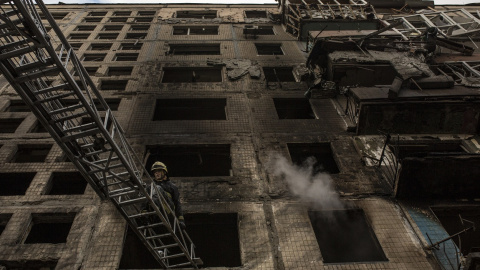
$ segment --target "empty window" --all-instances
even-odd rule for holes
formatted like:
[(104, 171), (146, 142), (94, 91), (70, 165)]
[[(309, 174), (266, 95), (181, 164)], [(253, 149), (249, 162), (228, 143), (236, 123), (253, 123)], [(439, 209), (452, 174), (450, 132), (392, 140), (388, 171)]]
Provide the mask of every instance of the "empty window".
[[(106, 102), (110, 109), (110, 110), (114, 111), (118, 110), (119, 105), (121, 101), (121, 99), (117, 98), (111, 98), (109, 99), (105, 99)], [(95, 99), (94, 102), (95, 105), (99, 111), (104, 111), (103, 106), (102, 107), (99, 101)]]
[(55, 12), (51, 13), (52, 17), (57, 20), (61, 20), (62, 19), (68, 15), (68, 12)]
[(308, 99), (302, 98), (273, 98), (274, 102), (277, 113), (279, 119), (316, 119)]
[(108, 70), (108, 76), (126, 76), (131, 75), (133, 68), (134, 67), (129, 66), (125, 67), (121, 66), (123, 67), (109, 67)]
[(85, 54), (83, 60), (84, 61), (103, 61), (106, 55), (107, 54)]
[(173, 35), (218, 35), (218, 26), (174, 26), (173, 29)]
[(103, 29), (103, 31), (118, 31), (122, 30), (123, 26), (124, 25), (105, 25)]
[(88, 38), (90, 35), (90, 33), (74, 33), (70, 34), (70, 39), (73, 40), (88, 39)]
[(226, 99), (214, 99), (200, 98), (198, 99), (157, 99), (153, 120), (155, 121), (164, 120), (226, 120), (226, 115), (225, 111), (226, 103)]
[(97, 27), (94, 25), (79, 25), (78, 27), (77, 25), (76, 31), (92, 31)]
[(256, 43), (255, 46), (257, 50), (258, 55), (282, 55), (284, 54), (281, 47), (281, 44), (272, 44), (260, 43)]
[(311, 157), (315, 158), (316, 162), (314, 165), (314, 173), (322, 172), (326, 172), (330, 174), (335, 174), (340, 172), (334, 158), (331, 148), (330, 143), (288, 143), (287, 146), (293, 163), (301, 166), (307, 159)]
[(38, 120), (35, 126), (31, 132), (34, 133), (48, 133), (48, 131)]
[[(0, 214), (0, 235), (1, 235), (6, 227), (6, 226), (12, 215), (13, 214)], [(1, 265), (1, 261), (0, 263)]]
[(262, 26), (246, 25), (243, 29), (243, 33), (246, 35), (254, 35), (252, 36), (261, 35), (274, 35), (275, 33), (273, 29), (273, 26)]
[(138, 17), (133, 20), (136, 22), (149, 22), (153, 21), (153, 17)]
[(0, 190), (0, 196), (8, 196), (21, 195), (25, 195), (26, 192), (36, 174), (35, 172), (24, 172), (20, 173), (0, 173), (0, 182), (2, 187)]
[(155, 15), (156, 12), (154, 11), (138, 11), (138, 15), (141, 16), (151, 16)]
[(0, 133), (14, 133), (21, 123), (22, 123), (24, 119), (22, 118), (11, 118), (7, 119), (0, 119)]
[(125, 90), (128, 83), (128, 80), (103, 80), (101, 83), (101, 90)]
[(129, 28), (133, 31), (144, 31), (149, 30), (150, 26), (151, 25), (131, 25), (131, 28)]
[(70, 46), (75, 50), (81, 49), (79, 48), (84, 44), (82, 43), (70, 43)]
[(201, 44), (172, 44), (168, 45), (170, 46), (169, 54), (174, 55), (220, 55), (220, 44), (207, 44), (203, 43)]
[(44, 162), (52, 146), (53, 145), (18, 145), (18, 149), (14, 156), (10, 162), (17, 163), (41, 162)]
[(262, 10), (249, 10), (245, 11), (246, 18), (267, 18), (267, 14), (266, 11)]
[(0, 260), (0, 265), (7, 267), (5, 268), (11, 270), (27, 269), (31, 270), (35, 269), (44, 270), (52, 270), (56, 269), (57, 264), (59, 260), (24, 260), (22, 259), (21, 261), (15, 260), (17, 261), (12, 261)]
[(388, 261), (379, 243), (373, 230), (367, 222), (363, 209), (352, 209), (350, 210), (316, 211), (309, 211), (308, 213), (318, 244), (320, 248), (324, 263), (366, 262), (383, 261)]
[[(120, 262), (119, 269), (161, 269), (162, 267), (151, 254), (140, 240), (138, 236), (131, 230), (130, 226), (127, 225), (123, 248), (122, 252), (122, 256)], [(174, 262), (169, 262), (172, 264)]]
[(65, 194), (67, 195), (80, 194), (84, 194), (87, 184), (86, 180), (83, 177), (79, 172), (53, 172), (47, 187), (45, 194), (48, 195), (61, 195)]
[[(450, 236), (451, 236), (474, 225), (469, 222), (474, 222), (476, 228), (480, 222), (480, 208), (473, 206), (464, 206), (460, 207), (431, 207), (436, 216), (440, 221), (442, 225)], [(462, 247), (460, 251), (463, 256), (467, 256), (473, 250), (471, 249), (480, 247), (480, 231), (475, 229), (460, 235), (452, 239), (458, 247)], [(462, 221), (460, 217), (468, 221)]]
[(112, 17), (114, 18), (110, 18), (110, 22), (127, 22), (128, 18), (129, 17)]
[(113, 43), (92, 43), (90, 47), (91, 50), (109, 50), (111, 48), (112, 44)]
[(266, 81), (272, 82), (296, 82), (295, 78), (293, 74), (293, 68), (289, 67), (263, 67), (263, 71), (265, 76)]
[(89, 12), (88, 16), (105, 16), (107, 13), (108, 12)]
[(97, 39), (116, 39), (118, 37), (119, 33), (100, 33), (99, 35), (98, 33)]
[(100, 17), (92, 17), (90, 18), (84, 18), (84, 22), (92, 23), (95, 22), (102, 22), (100, 21), (104, 18)]
[(113, 16), (129, 16), (131, 15), (131, 11), (115, 11), (113, 14)]
[(138, 53), (119, 53), (115, 55), (115, 61), (136, 61), (138, 57)]
[(90, 76), (95, 76), (96, 74), (97, 69), (98, 71), (98, 67), (85, 67), (85, 68), (87, 72)]
[(144, 43), (121, 43), (120, 49), (123, 50), (140, 50), (143, 44)]
[(202, 267), (240, 267), (241, 263), (239, 243), (238, 224), (238, 217), (237, 213), (197, 213), (193, 214), (185, 214), (185, 221), (188, 226), (188, 233), (196, 247), (196, 255), (201, 258), (204, 263)]
[(197, 10), (182, 10), (176, 12), (176, 17), (179, 18), (189, 18), (208, 19), (212, 19), (217, 17), (217, 11), (215, 10), (205, 10), (201, 11)]
[(208, 67), (200, 68), (201, 67), (195, 68), (185, 67), (183, 68), (164, 68), (164, 74), (162, 80), (163, 83), (188, 82), (222, 82), (222, 75), (221, 68), (212, 68)]
[(62, 243), (66, 243), (67, 238), (71, 228), (73, 221), (75, 217), (75, 213), (62, 214), (54, 213), (46, 213), (44, 214), (33, 214), (31, 223), (29, 227), (28, 234), (24, 242), (25, 244), (44, 243), (51, 243), (55, 244)]
[(147, 150), (149, 153), (149, 157), (146, 166), (148, 169), (156, 161), (162, 161), (167, 165), (170, 177), (193, 177), (216, 176), (232, 176), (231, 169), (230, 144), (213, 144), (211, 145), (186, 145), (164, 146), (147, 146)]
[(127, 33), (125, 38), (128, 39), (144, 39), (147, 35), (147, 33)]
[(28, 106), (21, 100), (11, 100), (10, 103), (9, 107), (5, 110), (8, 112), (30, 112), (30, 110)]

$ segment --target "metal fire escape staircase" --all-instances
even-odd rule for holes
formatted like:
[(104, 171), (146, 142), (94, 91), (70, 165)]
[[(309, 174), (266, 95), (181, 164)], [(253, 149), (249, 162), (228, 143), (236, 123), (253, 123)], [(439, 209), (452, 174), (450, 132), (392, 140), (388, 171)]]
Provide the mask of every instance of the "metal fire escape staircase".
[[(145, 169), (127, 141), (122, 129), (65, 37), (44, 4), (41, 0), (0, 0), (0, 69), (3, 74), (48, 131), (98, 195), (111, 201), (146, 247), (163, 268), (186, 267), (198, 268), (201, 260), (195, 257), (194, 245), (186, 232), (180, 228), (177, 218), (169, 216), (169, 206), (161, 195), (164, 206), (155, 204), (142, 179)], [(49, 36), (36, 8), (39, 9), (52, 28)], [(145, 177), (152, 181), (147, 172)]]

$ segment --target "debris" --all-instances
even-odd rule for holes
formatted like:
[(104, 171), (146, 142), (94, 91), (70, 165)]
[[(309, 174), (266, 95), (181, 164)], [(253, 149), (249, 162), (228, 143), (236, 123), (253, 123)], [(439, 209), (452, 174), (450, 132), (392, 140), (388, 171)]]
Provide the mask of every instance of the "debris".
[(261, 77), (261, 73), (260, 68), (257, 63), (248, 59), (217, 59), (207, 58), (207, 65), (218, 66), (226, 66), (227, 75), (230, 80), (237, 80), (249, 73), (251, 78), (257, 79)]

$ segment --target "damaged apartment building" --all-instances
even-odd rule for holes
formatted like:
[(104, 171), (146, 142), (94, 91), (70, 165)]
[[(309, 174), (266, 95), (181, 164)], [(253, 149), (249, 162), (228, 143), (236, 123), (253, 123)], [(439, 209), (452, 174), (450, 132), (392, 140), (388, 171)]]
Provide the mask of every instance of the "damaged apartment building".
[[(276, 5), (164, 4), (130, 4), (46, 5), (50, 13), (40, 8), (37, 13), (29, 9), (31, 0), (0, 1), (0, 88), (0, 269), (168, 269), (177, 258), (167, 257), (176, 244), (165, 244), (160, 254), (145, 241), (158, 236), (140, 237), (137, 232), (155, 224), (131, 223), (133, 219), (146, 213), (128, 214), (122, 210), (137, 205), (144, 197), (122, 201), (110, 198), (95, 184), (110, 186), (113, 178), (134, 181), (114, 174), (97, 183), (91, 178), (108, 171), (96, 165), (105, 163), (90, 157), (115, 145), (97, 133), (100, 129), (120, 138), (123, 153), (128, 152), (139, 172), (135, 177), (149, 181), (148, 173), (155, 160), (166, 163), (170, 178), (179, 188), (189, 238), (194, 244), (195, 262), (174, 268), (291, 270), (295, 269), (478, 269), (480, 262), (480, 183), (480, 140), (478, 135), (480, 115), (480, 14), (476, 6), (434, 6), (433, 1), (407, 0), (279, 0)], [(55, 90), (55, 95), (37, 100), (19, 91), (23, 86), (43, 94)], [(44, 115), (62, 114), (61, 118), (46, 119), (42, 113), (53, 100), (60, 106)], [(77, 141), (88, 135), (91, 143), (65, 149), (68, 142)], [(77, 88), (86, 95), (79, 101), (73, 93)], [(78, 126), (67, 126), (74, 118)], [(94, 165), (99, 168), (92, 171), (84, 169)], [(32, 21), (23, 15), (34, 14)]]

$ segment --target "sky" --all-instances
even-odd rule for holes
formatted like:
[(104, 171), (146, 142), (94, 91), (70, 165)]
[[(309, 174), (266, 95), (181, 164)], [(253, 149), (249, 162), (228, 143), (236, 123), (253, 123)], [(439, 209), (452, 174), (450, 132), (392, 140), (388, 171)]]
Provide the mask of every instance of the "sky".
[[(62, 2), (68, 4), (91, 3), (113, 3), (111, 4), (120, 3), (132, 4), (151, 3), (160, 3), (164, 4), (175, 3), (201, 3), (224, 4), (276, 4), (276, 0), (60, 0)], [(480, 5), (480, 0), (434, 0), (436, 5), (446, 5), (451, 4), (460, 5), (472, 3), (479, 3)], [(49, 4), (58, 4), (59, 0), (44, 0), (44, 3)]]

